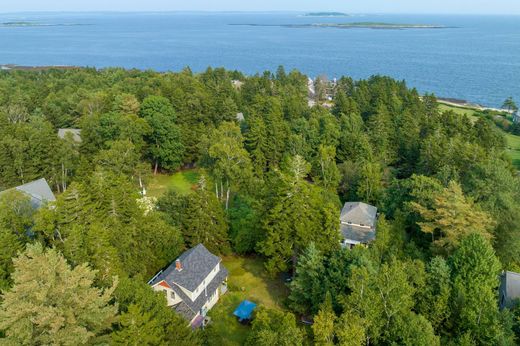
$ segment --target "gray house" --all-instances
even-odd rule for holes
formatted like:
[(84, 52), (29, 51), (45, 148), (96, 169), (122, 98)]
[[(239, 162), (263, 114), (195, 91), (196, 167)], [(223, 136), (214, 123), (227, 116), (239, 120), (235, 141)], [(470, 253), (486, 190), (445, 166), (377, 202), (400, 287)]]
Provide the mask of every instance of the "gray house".
[(221, 295), (227, 291), (227, 281), (228, 271), (221, 264), (221, 259), (211, 253), (201, 244), (200, 244), (180, 255), (178, 259), (171, 263), (169, 267), (155, 275), (148, 283), (156, 291), (161, 291), (165, 293), (167, 300), (167, 304), (174, 309), (188, 321), (192, 328), (197, 328), (205, 325), (207, 312), (215, 305)]
[(81, 136), (81, 129), (65, 128), (61, 129), (58, 129), (58, 137), (64, 140), (67, 136), (71, 136), (74, 142), (80, 143), (82, 141)]
[(506, 271), (501, 274), (500, 280), (499, 297), (499, 304), (501, 309), (506, 308), (510, 308), (514, 306), (516, 299), (520, 298), (520, 274), (514, 272)]
[(361, 202), (347, 202), (341, 210), (340, 219), (340, 229), (342, 241), (342, 245), (346, 247), (351, 248), (356, 245), (361, 244), (365, 245), (375, 240), (376, 236), (377, 208), (371, 205)]
[(56, 199), (51, 189), (46, 180), (47, 179), (42, 178), (42, 179), (37, 180), (17, 187), (0, 192), (0, 195), (8, 191), (16, 190), (21, 192), (27, 195), (31, 198), (31, 203), (34, 208), (39, 208), (46, 202), (55, 201)]
[(512, 117), (513, 123), (520, 123), (520, 110), (517, 111), (512, 114)]

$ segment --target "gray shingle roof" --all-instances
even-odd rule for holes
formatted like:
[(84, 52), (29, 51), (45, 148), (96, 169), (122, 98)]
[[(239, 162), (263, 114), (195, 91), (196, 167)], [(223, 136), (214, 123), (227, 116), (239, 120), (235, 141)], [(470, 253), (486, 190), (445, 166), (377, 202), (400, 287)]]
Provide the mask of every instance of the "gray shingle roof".
[[(49, 201), (55, 201), (56, 199), (52, 191), (45, 178), (37, 180), (17, 187), (13, 188), (28, 195), (31, 199), (31, 203), (35, 208), (39, 208), (44, 202)], [(8, 192), (13, 189), (9, 189)]]
[(377, 208), (371, 205), (361, 202), (346, 202), (342, 210), (340, 215), (340, 219), (342, 223), (346, 223), (350, 222), (356, 224), (366, 225), (371, 227), (375, 226), (377, 213)]
[(65, 139), (67, 134), (69, 133), (72, 135), (72, 139), (76, 142), (80, 142), (82, 141), (81, 136), (81, 129), (65, 128), (63, 129), (59, 129), (58, 132), (58, 137), (64, 139)]
[(366, 228), (353, 225), (349, 225), (341, 224), (340, 227), (340, 231), (343, 239), (347, 239), (359, 242), (365, 244), (375, 240), (376, 236), (376, 232), (374, 228)]
[(520, 298), (520, 274), (514, 272), (506, 271), (502, 273), (500, 281), (500, 308), (508, 307), (508, 308), (512, 306), (514, 300)]
[(215, 291), (219, 289), (220, 286), (228, 276), (228, 272), (227, 269), (221, 266), (220, 270), (210, 283), (207, 286), (206, 290), (200, 293), (194, 302), (177, 286), (173, 285), (172, 288), (176, 294), (180, 296), (182, 300), (182, 302), (174, 306), (176, 311), (187, 319), (191, 321), (196, 314), (199, 313), (202, 308)]
[(169, 267), (154, 279), (151, 283), (153, 285), (160, 281), (165, 280), (170, 286), (179, 285), (192, 292), (197, 288), (220, 261), (220, 258), (211, 253), (201, 244), (200, 244), (184, 252), (178, 259), (181, 263), (182, 267), (181, 271), (176, 270), (176, 261), (172, 262)]

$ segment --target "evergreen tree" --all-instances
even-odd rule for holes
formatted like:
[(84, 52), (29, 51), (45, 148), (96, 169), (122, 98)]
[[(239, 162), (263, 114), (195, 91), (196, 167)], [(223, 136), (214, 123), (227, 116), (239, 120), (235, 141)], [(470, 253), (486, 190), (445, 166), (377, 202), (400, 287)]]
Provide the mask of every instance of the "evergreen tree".
[(327, 293), (318, 313), (314, 318), (314, 323), (312, 326), (312, 330), (313, 332), (315, 345), (320, 345), (325, 346), (334, 345), (334, 329), (335, 324), (336, 316), (332, 308), (332, 301), (331, 297), (329, 293)]
[(304, 335), (302, 331), (297, 327), (295, 318), (293, 314), (277, 310), (271, 309), (260, 308), (256, 315), (252, 325), (251, 331), (246, 341), (246, 346), (268, 346), (272, 345), (289, 346), (296, 346), (303, 345)]
[(258, 244), (259, 251), (268, 257), (266, 267), (271, 274), (289, 269), (287, 262), (292, 261), (294, 270), (297, 257), (313, 240), (319, 250), (329, 251), (339, 246), (338, 219), (338, 209), (335, 204), (327, 200), (317, 187), (311, 185), (304, 179), (309, 171), (309, 166), (300, 156), (296, 156), (289, 162), (288, 172), (281, 175), (277, 191), (264, 218), (263, 227), (265, 234), (265, 239)]
[(104, 291), (92, 286), (95, 274), (87, 265), (80, 265), (72, 269), (55, 249), (44, 250), (40, 244), (28, 246), (24, 253), (14, 260), (13, 287), (3, 294), (3, 299), (0, 310), (0, 329), (5, 331), (7, 341), (13, 344), (25, 345), (44, 344), (77, 345), (86, 344), (107, 331), (114, 320), (117, 307), (109, 304), (115, 285)]
[(335, 327), (335, 334), (338, 340), (337, 344), (340, 346), (363, 346), (367, 344), (366, 338), (366, 334), (364, 322), (360, 317), (354, 314), (344, 313), (337, 320)]
[(323, 263), (324, 259), (313, 243), (311, 243), (301, 256), (295, 270), (296, 274), (289, 287), (291, 292), (289, 296), (290, 307), (295, 311), (302, 314), (309, 313), (313, 314), (317, 312), (325, 294), (322, 278), (323, 278), (324, 267)]
[(500, 265), (490, 244), (481, 234), (470, 234), (461, 242), (460, 246), (450, 259), (453, 273), (453, 287), (451, 303), (452, 315), (451, 322), (453, 326), (454, 337), (468, 333), (477, 344), (494, 344), (505, 332), (499, 322), (497, 298), (497, 289), (499, 282)]
[(166, 98), (155, 96), (150, 96), (143, 101), (140, 112), (140, 116), (146, 120), (152, 130), (150, 134), (146, 136), (146, 140), (149, 145), (149, 154), (154, 163), (154, 172), (157, 173), (159, 166), (169, 170), (175, 170), (181, 166), (184, 153), (184, 146), (181, 142), (181, 137), (179, 129), (175, 122), (176, 118), (174, 109), (170, 103)]
[(490, 231), (493, 227), (495, 223), (487, 213), (478, 209), (471, 200), (465, 197), (459, 184), (453, 181), (440, 194), (435, 197), (433, 204), (433, 209), (428, 209), (417, 203), (412, 203), (413, 206), (419, 213), (425, 221), (419, 223), (422, 231), (431, 235), (436, 250), (441, 253), (451, 253), (465, 236), (471, 233), (478, 233), (489, 239), (491, 236)]

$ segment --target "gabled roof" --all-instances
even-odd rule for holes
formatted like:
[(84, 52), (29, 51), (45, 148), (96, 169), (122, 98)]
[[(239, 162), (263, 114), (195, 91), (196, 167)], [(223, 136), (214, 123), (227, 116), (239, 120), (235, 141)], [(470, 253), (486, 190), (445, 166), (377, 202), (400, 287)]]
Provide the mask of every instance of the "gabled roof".
[[(14, 189), (26, 194), (31, 198), (31, 202), (34, 208), (39, 208), (45, 201), (55, 201), (56, 199), (52, 191), (45, 178), (37, 180), (14, 188)], [(2, 192), (2, 193), (7, 191), (14, 190), (10, 189)]]
[(500, 296), (501, 298), (500, 304), (501, 308), (508, 307), (512, 306), (512, 301), (516, 299), (520, 298), (520, 273), (506, 271), (501, 274)]
[(64, 139), (65, 139), (67, 134), (69, 133), (72, 135), (72, 139), (76, 142), (80, 142), (82, 141), (81, 136), (81, 129), (65, 128), (63, 129), (59, 129), (58, 132), (58, 137)]
[(173, 291), (182, 299), (182, 302), (174, 306), (176, 311), (187, 319), (190, 320), (198, 313), (201, 311), (202, 307), (206, 304), (208, 300), (215, 292), (220, 286), (224, 282), (228, 275), (228, 270), (221, 265), (220, 270), (210, 283), (209, 283), (204, 291), (199, 294), (197, 298), (193, 301), (177, 286), (172, 286)]
[(350, 223), (369, 226), (371, 227), (375, 226), (377, 213), (377, 208), (371, 205), (361, 202), (346, 202), (342, 210), (340, 215), (340, 219), (342, 223)]
[(221, 260), (219, 257), (212, 254), (201, 243), (193, 248), (186, 251), (178, 258), (182, 266), (182, 270), (178, 271), (176, 268), (176, 261), (172, 262), (169, 267), (153, 279), (150, 283), (152, 285), (164, 280), (171, 286), (178, 285), (192, 292), (199, 286)]
[(376, 239), (376, 232), (374, 228), (358, 227), (360, 226), (340, 224), (340, 229), (341, 235), (343, 239), (347, 239), (361, 243), (366, 244)]

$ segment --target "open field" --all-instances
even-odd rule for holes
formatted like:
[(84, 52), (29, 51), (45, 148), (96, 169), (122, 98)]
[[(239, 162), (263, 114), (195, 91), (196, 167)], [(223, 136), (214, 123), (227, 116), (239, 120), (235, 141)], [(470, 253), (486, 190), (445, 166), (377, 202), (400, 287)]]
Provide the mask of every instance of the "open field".
[(223, 265), (228, 269), (229, 273), (228, 285), (229, 291), (224, 295), (216, 306), (209, 312), (212, 322), (207, 330), (209, 335), (208, 342), (211, 345), (243, 345), (250, 330), (250, 326), (245, 326), (239, 323), (233, 312), (240, 303), (245, 299), (255, 302), (260, 306), (264, 306), (271, 308), (284, 309), (281, 305), (288, 295), (288, 290), (284, 282), (278, 278), (274, 279), (269, 277), (264, 271), (263, 262), (260, 258), (254, 257), (248, 257), (228, 256), (223, 259)]
[(191, 192), (194, 185), (197, 184), (199, 177), (199, 172), (195, 168), (190, 170), (185, 170), (172, 174), (174, 175), (158, 174), (152, 177), (148, 185), (148, 196), (153, 197), (159, 197), (163, 194), (169, 189), (172, 189), (181, 194), (186, 194)]

